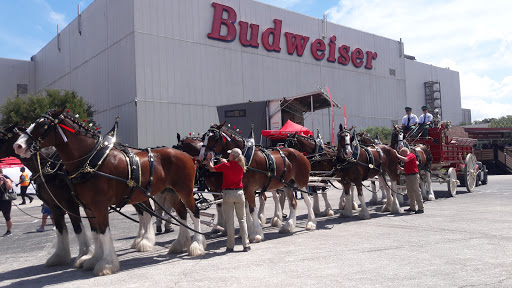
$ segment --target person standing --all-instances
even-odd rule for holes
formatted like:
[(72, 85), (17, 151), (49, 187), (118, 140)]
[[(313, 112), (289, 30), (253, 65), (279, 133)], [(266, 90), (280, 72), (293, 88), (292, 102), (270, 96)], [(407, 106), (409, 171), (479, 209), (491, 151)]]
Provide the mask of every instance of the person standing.
[(402, 119), (402, 129), (404, 133), (405, 134), (409, 133), (409, 131), (413, 130), (418, 121), (418, 119), (416, 115), (414, 114), (412, 114), (412, 108), (410, 107), (405, 107), (406, 114)]
[(4, 237), (12, 235), (11, 231), (12, 227), (11, 210), (12, 204), (12, 200), (4, 200), (6, 196), (7, 191), (12, 190), (12, 180), (8, 176), (3, 174), (3, 169), (0, 169), (0, 208), (6, 222), (7, 231), (3, 235)]
[(52, 229), (54, 230), (55, 228), (54, 220), (50, 208), (43, 203), (42, 205), (41, 212), (43, 214), (42, 217), (42, 222), (40, 226), (35, 230), (38, 232), (44, 232), (48, 216), (51, 218), (52, 223), (53, 227)]
[(17, 186), (20, 185), (20, 195), (22, 199), (22, 202), (18, 205), (22, 205), (26, 204), (25, 197), (29, 198), (30, 203), (32, 203), (33, 199), (34, 198), (28, 195), (27, 194), (28, 187), (30, 183), (30, 180), (28, 175), (25, 171), (25, 167), (21, 167), (20, 170), (21, 174), (19, 179), (19, 183), (15, 185)]
[[(410, 207), (404, 211), (408, 212), (415, 212), (415, 214), (420, 214), (424, 213), (423, 199), (420, 193), (419, 186), (419, 172), (416, 160), (416, 156), (407, 149), (409, 148), (403, 147), (397, 155), (400, 160), (404, 162), (404, 168), (400, 167), (398, 168), (406, 174), (406, 184), (407, 194), (409, 198)], [(416, 210), (416, 204), (419, 207)]]
[(428, 113), (428, 107), (426, 106), (422, 106), (421, 108), (424, 114), (420, 115), (418, 122), (422, 131), (421, 137), (428, 137), (428, 128), (432, 127), (432, 122), (433, 118), (432, 114)]
[(226, 223), (227, 237), (227, 245), (226, 252), (234, 252), (234, 209), (238, 218), (240, 229), (240, 234), (242, 238), (243, 251), (246, 252), (250, 251), (247, 228), (245, 208), (245, 199), (242, 182), (243, 180), (243, 175), (246, 170), (245, 160), (240, 149), (236, 148), (228, 151), (229, 155), (229, 162), (221, 158), (221, 164), (215, 165), (214, 167), (210, 158), (208, 162), (208, 167), (211, 172), (222, 172), (223, 174), (222, 190), (223, 200), (223, 211)]

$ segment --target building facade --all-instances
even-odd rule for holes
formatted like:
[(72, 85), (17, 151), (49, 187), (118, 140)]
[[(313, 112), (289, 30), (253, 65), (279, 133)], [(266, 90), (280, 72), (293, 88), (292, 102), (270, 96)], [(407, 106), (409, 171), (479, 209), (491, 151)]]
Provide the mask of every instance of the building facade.
[[(251, 0), (96, 0), (29, 61), (0, 59), (0, 67), (11, 69), (7, 77), (0, 77), (0, 90), (5, 97), (19, 94), (18, 84), (26, 85), (28, 92), (33, 93), (49, 88), (73, 90), (93, 104), (96, 111), (95, 120), (106, 130), (111, 126), (116, 115), (120, 116), (119, 137), (121, 141), (136, 146), (173, 145), (176, 141), (176, 133), (204, 132), (211, 123), (218, 122), (217, 106), (277, 99), (307, 94), (328, 88), (335, 102), (346, 107), (347, 124), (361, 129), (370, 126), (389, 126), (398, 122), (404, 114), (404, 106), (411, 106), (418, 115), (425, 104), (425, 81), (438, 81), (441, 86), (442, 118), (456, 124), (462, 121), (460, 84), (458, 72), (406, 59), (403, 42), (327, 22)], [(329, 134), (329, 115), (327, 110), (304, 114), (305, 127), (318, 129), (325, 135)], [(333, 109), (336, 125), (344, 121), (344, 109)]]

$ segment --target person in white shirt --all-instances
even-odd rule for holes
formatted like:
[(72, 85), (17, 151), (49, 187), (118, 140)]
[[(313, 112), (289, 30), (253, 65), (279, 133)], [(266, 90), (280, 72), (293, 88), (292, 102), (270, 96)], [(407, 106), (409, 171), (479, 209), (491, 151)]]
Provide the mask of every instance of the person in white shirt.
[(414, 129), (416, 124), (418, 123), (418, 119), (416, 115), (414, 114), (412, 114), (412, 108), (410, 107), (405, 107), (406, 114), (402, 119), (402, 129), (404, 133), (405, 134), (409, 133), (410, 130)]
[(423, 114), (419, 117), (419, 121), (418, 122), (420, 126), (420, 129), (423, 128), (422, 131), (421, 137), (428, 137), (428, 128), (430, 128), (432, 123), (433, 118), (432, 114), (428, 113), (428, 107), (426, 106), (422, 106), (421, 108), (423, 112)]

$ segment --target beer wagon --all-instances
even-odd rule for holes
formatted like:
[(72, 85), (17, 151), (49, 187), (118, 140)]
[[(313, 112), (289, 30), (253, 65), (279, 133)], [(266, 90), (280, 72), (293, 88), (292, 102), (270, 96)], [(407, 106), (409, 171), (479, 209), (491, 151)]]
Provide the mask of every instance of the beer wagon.
[(440, 179), (440, 183), (447, 183), (448, 190), (452, 196), (456, 196), (456, 189), (459, 184), (464, 185), (468, 192), (472, 192), (476, 184), (479, 168), (473, 150), (476, 141), (472, 138), (454, 137), (450, 137), (447, 132), (450, 126), (450, 122), (441, 122), (438, 127), (428, 128), (428, 137), (408, 138), (409, 144), (423, 144), (429, 147), (433, 157), (431, 169), (432, 175), (436, 176)]

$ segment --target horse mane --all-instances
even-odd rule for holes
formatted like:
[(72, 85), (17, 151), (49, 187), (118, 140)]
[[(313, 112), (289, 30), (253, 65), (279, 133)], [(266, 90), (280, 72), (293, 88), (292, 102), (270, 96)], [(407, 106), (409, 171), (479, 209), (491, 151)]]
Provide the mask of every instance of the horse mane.
[[(246, 138), (239, 134), (240, 133), (236, 131), (232, 128), (224, 125), (225, 126), (221, 127), (220, 131), (225, 132), (227, 132), (231, 134), (230, 136), (238, 140), (243, 141), (245, 142)], [(220, 125), (216, 125), (215, 128), (218, 129), (218, 126)]]
[[(98, 137), (101, 135), (101, 131), (99, 131), (100, 127), (93, 125), (96, 123), (94, 122), (89, 124), (94, 124), (89, 127), (91, 127), (95, 126), (94, 130), (85, 125), (86, 120), (85, 118), (82, 122), (77, 119), (79, 117), (72, 117), (70, 114), (69, 116), (70, 110), (68, 110), (60, 115), (67, 119), (73, 123), (78, 127), (78, 130), (85, 132), (85, 136)], [(48, 113), (48, 115), (52, 116), (52, 113), (56, 111), (57, 110), (53, 110)]]

